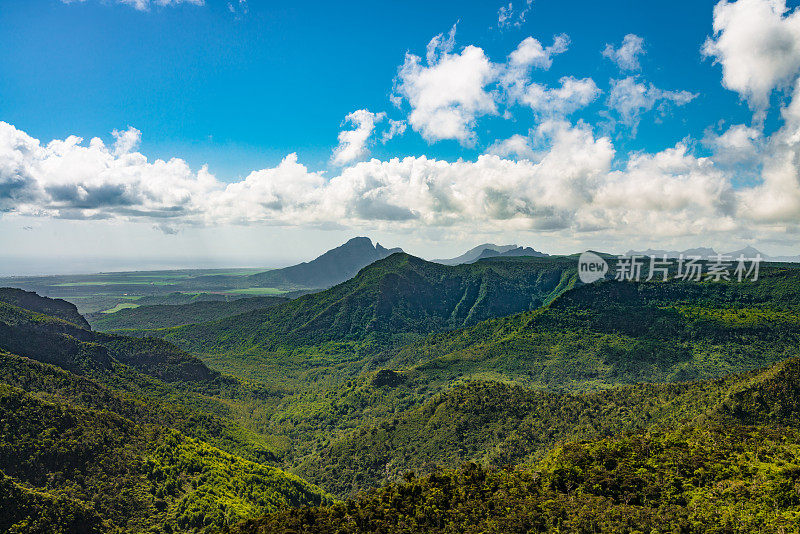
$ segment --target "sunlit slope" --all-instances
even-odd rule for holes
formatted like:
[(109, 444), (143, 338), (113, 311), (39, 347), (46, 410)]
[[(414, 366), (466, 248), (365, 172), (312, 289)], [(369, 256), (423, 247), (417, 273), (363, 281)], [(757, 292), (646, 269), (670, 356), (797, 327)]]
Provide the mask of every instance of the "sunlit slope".
[(303, 461), (297, 469), (298, 474), (342, 496), (398, 479), (408, 470), (427, 472), (435, 466), (458, 466), (467, 460), (502, 466), (534, 461), (562, 441), (613, 436), (641, 431), (703, 424), (800, 426), (800, 360), (793, 358), (761, 370), (715, 380), (667, 384), (636, 384), (596, 392), (562, 393), (495, 382), (465, 382), (445, 390), (419, 406), (389, 418), (378, 424), (364, 426), (331, 443)]
[(475, 324), (488, 318), (505, 316), (539, 307), (575, 284), (576, 272), (574, 261), (567, 259), (529, 259), (525, 261), (488, 261), (452, 267), (429, 262), (403, 253), (396, 253), (361, 270), (354, 278), (323, 292), (305, 296), (273, 308), (244, 314), (225, 320), (175, 329), (163, 333), (169, 339), (194, 350), (207, 352), (274, 348), (287, 345), (312, 345), (329, 341), (399, 339)]
[[(42, 400), (16, 388), (0, 383), (0, 470), (17, 482), (58, 500), (77, 501), (96, 513), (112, 531), (140, 532), (169, 523), (174, 531), (195, 530), (208, 526), (218, 528), (244, 518), (274, 511), (284, 507), (323, 503), (327, 499), (321, 490), (283, 471), (234, 456), (171, 429), (153, 425), (139, 425), (108, 411), (82, 408)], [(46, 500), (40, 505), (29, 505), (23, 512), (34, 520), (52, 513)], [(8, 499), (8, 492), (18, 491), (6, 478), (0, 486), (4, 493), (0, 500)], [(16, 519), (19, 524), (30, 520), (20, 514)]]
[(471, 327), (438, 334), (393, 351), (386, 365), (399, 370), (411, 371), (411, 376), (441, 383), (467, 377), (509, 380), (532, 386), (576, 390), (645, 381), (676, 381), (714, 377), (755, 368), (798, 355), (800, 344), (800, 269), (774, 269), (765, 273), (758, 283), (697, 283), (679, 282), (657, 283), (604, 282), (576, 288), (563, 294), (547, 307), (505, 318), (486, 321)]

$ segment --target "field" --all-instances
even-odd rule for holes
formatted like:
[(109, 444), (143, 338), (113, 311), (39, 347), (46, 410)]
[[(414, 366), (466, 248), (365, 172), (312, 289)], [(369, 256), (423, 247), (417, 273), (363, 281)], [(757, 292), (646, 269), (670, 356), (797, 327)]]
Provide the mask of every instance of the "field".
[(251, 296), (280, 295), (286, 291), (270, 287), (255, 287), (248, 276), (270, 270), (265, 268), (225, 268), (221, 269), (204, 269), (124, 272), (30, 277), (10, 277), (0, 278), (0, 287), (11, 287), (34, 291), (43, 296), (65, 299), (76, 304), (80, 313), (87, 314), (102, 312), (109, 313), (142, 305), (169, 304), (193, 300), (227, 300)]

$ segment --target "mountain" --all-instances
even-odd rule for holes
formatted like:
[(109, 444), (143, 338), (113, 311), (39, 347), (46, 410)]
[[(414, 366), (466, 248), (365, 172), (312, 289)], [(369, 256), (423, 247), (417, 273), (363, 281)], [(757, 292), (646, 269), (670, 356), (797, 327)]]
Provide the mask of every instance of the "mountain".
[(420, 477), (408, 472), (401, 480), (360, 494), (335, 505), (281, 511), (259, 519), (246, 520), (232, 529), (232, 534), (264, 534), (276, 532), (333, 533), (349, 534), (379, 532), (390, 534), (412, 532), (446, 533), (611, 532), (791, 532), (795, 527), (797, 470), (796, 452), (800, 446), (800, 432), (795, 428), (707, 425), (565, 443), (554, 448), (545, 457), (528, 466), (490, 466), (468, 463), (458, 468), (437, 469)]
[(486, 244), (479, 245), (469, 250), (463, 254), (454, 258), (446, 259), (437, 259), (431, 260), (432, 262), (439, 263), (446, 265), (457, 265), (465, 263), (471, 263), (477, 260), (485, 250), (491, 250), (496, 251), (501, 253), (510, 250), (518, 248), (517, 245), (497, 245), (489, 243), (484, 243)]
[(493, 379), (519, 383), (530, 387), (575, 390), (637, 382), (671, 382), (709, 378), (745, 371), (800, 354), (796, 347), (800, 340), (800, 269), (764, 268), (758, 283), (639, 283), (610, 281), (581, 286), (564, 293), (546, 307), (512, 316), (488, 320), (466, 328), (441, 333), (399, 348), (386, 357), (387, 367), (413, 371), (408, 380), (420, 380), (429, 387), (458, 379), (477, 378), (490, 374)]
[(36, 293), (13, 288), (0, 288), (0, 302), (10, 304), (37, 313), (54, 317), (73, 324), (82, 328), (89, 329), (90, 325), (83, 316), (79, 314), (75, 305), (64, 300), (41, 297)]
[[(67, 532), (101, 531), (144, 532), (168, 523), (177, 531), (197, 531), (204, 528), (219, 528), (235, 520), (264, 514), (286, 507), (330, 502), (327, 496), (318, 488), (282, 470), (242, 459), (170, 429), (155, 425), (139, 425), (108, 411), (75, 407), (62, 402), (46, 401), (13, 387), (0, 383), (0, 462), (0, 503), (7, 500), (9, 491), (28, 496), (3, 511), (0, 525), (5, 524), (8, 532), (32, 532), (31, 524), (44, 523), (39, 531), (54, 532), (87, 515), (87, 525)], [(54, 504), (67, 508), (67, 517), (52, 517)], [(36, 495), (41, 503), (28, 503)]]
[(342, 245), (326, 252), (312, 261), (284, 268), (251, 275), (249, 279), (252, 285), (262, 287), (273, 287), (283, 289), (323, 288), (338, 284), (352, 278), (362, 268), (395, 252), (402, 252), (400, 248), (387, 249), (377, 243), (373, 246), (372, 241), (366, 237), (355, 237)]
[[(331, 503), (326, 493), (294, 475), (261, 462), (276, 460), (264, 437), (238, 426), (228, 416), (237, 399), (218, 397), (222, 388), (248, 391), (245, 385), (208, 369), (202, 362), (159, 339), (135, 339), (93, 332), (68, 321), (2, 301), (0, 305), (0, 508), (0, 530), (7, 532), (183, 532), (216, 531), (236, 521), (295, 506)], [(69, 317), (70, 309), (60, 302), (33, 294), (16, 295), (14, 301), (39, 310), (51, 309)]]
[(669, 258), (678, 258), (682, 255), (685, 257), (689, 257), (698, 256), (702, 259), (714, 259), (718, 253), (711, 248), (703, 247), (698, 248), (693, 248), (682, 251), (670, 251), (662, 249), (648, 249), (643, 251), (629, 250), (622, 256), (640, 256), (647, 257), (654, 256), (657, 258), (661, 258), (665, 255)]
[[(665, 255), (669, 258), (677, 258), (683, 255), (684, 257), (699, 256), (703, 259), (708, 260), (714, 260), (718, 253), (712, 248), (699, 247), (682, 251), (671, 251), (660, 249), (649, 249), (642, 251), (629, 250), (623, 256), (632, 256), (634, 255), (646, 257), (654, 256), (659, 259)], [(763, 253), (749, 245), (744, 248), (722, 254), (735, 260), (741, 256), (748, 258), (755, 258), (759, 256), (765, 261), (774, 262), (800, 263), (800, 255), (796, 256), (777, 256), (773, 257)]]
[(304, 296), (272, 308), (247, 313), (212, 323), (182, 327), (158, 333), (182, 346), (203, 352), (236, 350), (273, 349), (282, 345), (313, 345), (330, 341), (357, 341), (381, 337), (401, 339), (410, 335), (417, 336), (477, 323), (487, 318), (503, 316), (539, 307), (576, 283), (576, 263), (570, 259), (532, 258), (517, 262), (487, 261), (456, 266), (447, 266), (426, 261), (404, 253), (396, 253), (362, 269), (354, 278), (325, 291)]
[(421, 406), (371, 427), (359, 428), (298, 468), (330, 483), (333, 490), (349, 498), (339, 507), (314, 507), (300, 514), (292, 509), (242, 523), (234, 532), (249, 534), (298, 530), (302, 520), (304, 532), (430, 532), (629, 531), (654, 531), (661, 523), (691, 531), (690, 525), (716, 526), (723, 531), (781, 531), (797, 507), (794, 489), (787, 490), (799, 476), (795, 452), (800, 448), (800, 359), (793, 358), (764, 369), (717, 380), (676, 384), (643, 384), (597, 392), (566, 394), (493, 382), (469, 382), (460, 384)]
[(500, 251), (489, 249), (485, 249), (476, 259), (475, 261), (488, 258), (524, 257), (522, 256), (535, 257), (548, 257), (549, 255), (535, 250), (530, 247), (516, 247), (504, 251)]
[[(409, 468), (425, 471), (433, 465), (458, 465), (469, 460), (498, 465), (514, 465), (531, 460), (562, 440), (641, 430), (658, 422), (668, 425), (713, 413), (742, 424), (800, 424), (800, 306), (800, 269), (765, 271), (764, 287), (735, 284), (628, 283), (610, 282), (587, 285), (567, 291), (546, 308), (435, 335), (389, 352), (371, 383), (384, 390), (384, 399), (427, 398), (425, 402), (372, 426), (359, 428), (306, 458), (295, 472), (342, 497), (398, 478)], [(750, 371), (771, 363), (774, 367), (762, 372)], [(730, 373), (746, 373), (719, 380)], [(592, 415), (602, 409), (603, 417)]]
[[(212, 371), (198, 359), (160, 339), (137, 339), (94, 332), (68, 321), (0, 301), (0, 349), (16, 354), (61, 367), (72, 372), (83, 373), (111, 373), (116, 363), (128, 365), (146, 374), (168, 382), (194, 382), (198, 387), (214, 389), (219, 387), (219, 373)], [(38, 310), (49, 308), (64, 312), (75, 308), (65, 308), (62, 301), (26, 294), (25, 298), (30, 306)]]
[(267, 308), (289, 301), (284, 297), (265, 296), (261, 297), (242, 298), (226, 301), (208, 301), (202, 300), (185, 304), (140, 306), (133, 308), (122, 309), (113, 313), (95, 313), (87, 316), (93, 328), (102, 331), (129, 329), (156, 329), (212, 321), (255, 310)]

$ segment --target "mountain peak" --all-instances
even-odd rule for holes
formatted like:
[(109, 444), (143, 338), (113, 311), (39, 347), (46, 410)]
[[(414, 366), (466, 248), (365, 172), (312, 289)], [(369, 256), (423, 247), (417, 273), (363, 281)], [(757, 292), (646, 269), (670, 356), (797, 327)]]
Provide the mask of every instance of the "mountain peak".
[(263, 287), (274, 287), (284, 289), (309, 288), (327, 288), (345, 281), (352, 277), (364, 267), (397, 252), (403, 252), (400, 248), (387, 249), (378, 243), (374, 245), (370, 237), (358, 236), (350, 239), (343, 244), (325, 252), (313, 260), (296, 265), (253, 275), (251, 279), (254, 284)]

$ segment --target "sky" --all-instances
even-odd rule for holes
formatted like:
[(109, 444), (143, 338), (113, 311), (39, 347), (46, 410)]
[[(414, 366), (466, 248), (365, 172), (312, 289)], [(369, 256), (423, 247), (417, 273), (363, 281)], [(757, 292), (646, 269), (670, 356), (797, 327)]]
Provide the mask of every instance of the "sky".
[(255, 0), (0, 0), (0, 251), (0, 274), (75, 272), (140, 268), (241, 266), (278, 266), (308, 259), (358, 234), (427, 258), (454, 256), (481, 242), (516, 243), (552, 253), (711, 246), (724, 251), (753, 245), (771, 255), (797, 254), (800, 221), (800, 83), (800, 12), (795, 1), (763, 0), (662, 2), (521, 0), (510, 2), (259, 2)]

